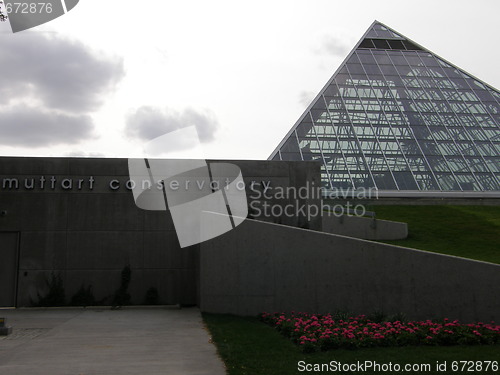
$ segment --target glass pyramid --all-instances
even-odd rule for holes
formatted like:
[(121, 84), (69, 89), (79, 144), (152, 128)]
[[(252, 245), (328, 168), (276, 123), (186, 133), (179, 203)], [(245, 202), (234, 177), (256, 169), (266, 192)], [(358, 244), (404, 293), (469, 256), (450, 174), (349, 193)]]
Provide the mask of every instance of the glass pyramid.
[(269, 158), (273, 160), (317, 160), (321, 162), (322, 182), (326, 188), (346, 189), (375, 188), (380, 190), (427, 191), (500, 191), (500, 92), (382, 24), (375, 21), (356, 46)]

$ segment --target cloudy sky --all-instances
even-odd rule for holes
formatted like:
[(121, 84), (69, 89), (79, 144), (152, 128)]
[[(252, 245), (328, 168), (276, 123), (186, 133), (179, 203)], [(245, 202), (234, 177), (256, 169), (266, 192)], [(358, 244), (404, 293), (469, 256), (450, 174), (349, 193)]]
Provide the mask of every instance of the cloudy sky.
[(0, 24), (0, 112), (0, 155), (141, 157), (142, 145), (163, 133), (189, 125), (196, 126), (207, 158), (236, 159), (266, 159), (373, 21), (378, 20), (495, 87), (500, 88), (499, 51), (497, 43), (500, 2), (496, 0), (384, 1), (380, 0), (352, 1), (316, 0), (218, 1), (194, 0), (178, 1), (152, 0), (139, 2), (80, 0), (79, 4), (67, 14), (42, 26), (14, 34), (7, 23)]

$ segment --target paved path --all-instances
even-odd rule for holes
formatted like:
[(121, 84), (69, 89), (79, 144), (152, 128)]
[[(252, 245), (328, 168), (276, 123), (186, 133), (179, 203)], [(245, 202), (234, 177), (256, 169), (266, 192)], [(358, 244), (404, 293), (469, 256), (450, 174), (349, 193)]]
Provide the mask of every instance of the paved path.
[(133, 308), (120, 310), (98, 309), (59, 309), (37, 310), (31, 309), (9, 310), (0, 310), (0, 317), (6, 317), (8, 325), (14, 326), (14, 334), (7, 336), (0, 336), (0, 375), (148, 375), (225, 375), (224, 365), (217, 355), (215, 346), (209, 342), (209, 335), (204, 327), (199, 310), (195, 308), (180, 309), (168, 308)]

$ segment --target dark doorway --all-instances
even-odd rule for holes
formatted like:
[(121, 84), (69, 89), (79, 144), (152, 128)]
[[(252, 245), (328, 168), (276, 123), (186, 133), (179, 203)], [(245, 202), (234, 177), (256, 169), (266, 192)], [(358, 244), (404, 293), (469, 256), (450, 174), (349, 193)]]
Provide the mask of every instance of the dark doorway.
[(14, 307), (16, 304), (16, 288), (18, 269), (18, 240), (19, 236), (17, 232), (0, 232), (0, 307)]

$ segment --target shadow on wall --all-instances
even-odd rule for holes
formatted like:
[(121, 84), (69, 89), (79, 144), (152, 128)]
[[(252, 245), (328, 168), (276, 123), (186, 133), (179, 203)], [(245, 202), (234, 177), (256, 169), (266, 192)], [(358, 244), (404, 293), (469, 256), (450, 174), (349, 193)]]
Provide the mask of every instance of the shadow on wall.
[[(113, 294), (97, 300), (93, 291), (93, 286), (82, 283), (80, 287), (72, 297), (67, 302), (63, 279), (60, 273), (52, 272), (50, 278), (45, 278), (46, 288), (45, 293), (37, 292), (37, 300), (30, 299), (31, 306), (36, 307), (73, 306), (96, 306), (111, 305), (113, 309), (132, 304), (129, 287), (132, 277), (132, 271), (129, 265), (125, 265), (121, 272), (120, 286)], [(150, 287), (145, 294), (143, 304), (148, 305), (156, 305), (160, 304), (158, 290), (154, 287)]]

